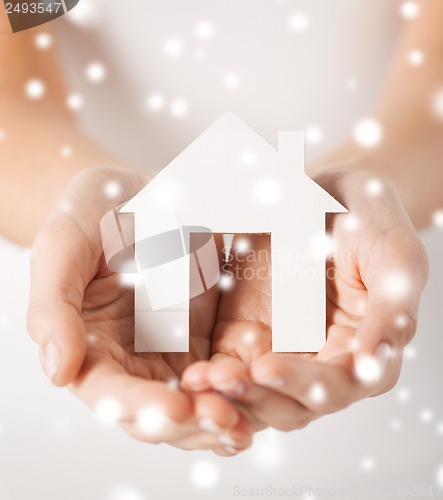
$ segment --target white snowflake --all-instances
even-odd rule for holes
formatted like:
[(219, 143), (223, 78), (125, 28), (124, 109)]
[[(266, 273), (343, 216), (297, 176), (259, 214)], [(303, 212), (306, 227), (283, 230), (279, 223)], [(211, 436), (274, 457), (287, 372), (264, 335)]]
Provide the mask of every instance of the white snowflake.
[(424, 409), (419, 412), (419, 418), (422, 423), (427, 424), (431, 423), (434, 419), (434, 414), (431, 409), (427, 408)]
[(307, 143), (311, 145), (317, 145), (321, 143), (324, 139), (324, 134), (323, 130), (320, 126), (316, 125), (311, 125), (306, 128), (305, 133), (305, 138)]
[(41, 50), (45, 50), (51, 47), (53, 40), (51, 35), (47, 33), (38, 33), (35, 38), (35, 44), (37, 48)]
[(443, 228), (443, 210), (437, 210), (433, 215), (433, 225), (437, 227), (438, 228)]
[(106, 79), (107, 75), (107, 70), (104, 64), (100, 62), (95, 61), (88, 64), (85, 71), (85, 75), (88, 80), (92, 83), (101, 83)]
[(402, 3), (400, 7), (400, 13), (403, 18), (408, 19), (412, 19), (416, 18), (419, 15), (420, 11), (419, 3), (413, 0), (407, 0)]
[(108, 495), (107, 494), (106, 500), (146, 500), (146, 497), (137, 489), (134, 486), (122, 484), (123, 485), (117, 485), (111, 488)]
[(408, 60), (411, 65), (416, 66), (422, 65), (424, 61), (424, 53), (421, 51), (416, 49), (411, 51), (410, 51), (408, 55)]
[(325, 388), (323, 384), (319, 383), (314, 383), (316, 384), (312, 385), (309, 391), (309, 397), (312, 402), (315, 403), (319, 404), (325, 402), (327, 397), (327, 393)]
[(354, 128), (353, 135), (355, 141), (359, 145), (365, 148), (372, 148), (376, 146), (381, 142), (383, 135), (383, 131), (381, 126), (379, 122), (371, 118), (367, 118), (359, 121)]
[(148, 97), (146, 101), (147, 106), (150, 111), (154, 112), (158, 112), (164, 109), (165, 105), (165, 99), (163, 95), (159, 93), (153, 93), (148, 96)]
[(116, 198), (121, 192), (121, 186), (118, 182), (114, 181), (110, 181), (106, 183), (104, 187), (104, 191), (107, 197), (110, 198)]
[(189, 478), (191, 483), (196, 489), (203, 490), (208, 490), (212, 489), (219, 483), (221, 474), (219, 469), (217, 465), (212, 461), (208, 460), (200, 460), (192, 464), (189, 471)]
[(25, 86), (25, 92), (28, 97), (33, 100), (37, 100), (40, 99), (45, 95), (46, 89), (44, 82), (35, 78), (28, 81)]
[(204, 20), (198, 23), (195, 28), (195, 36), (200, 40), (205, 41), (209, 40), (213, 38), (215, 33), (215, 27), (210, 21)]
[(67, 107), (73, 111), (80, 110), (83, 106), (83, 97), (78, 93), (72, 93), (70, 94), (69, 94), (66, 101)]
[(170, 57), (175, 58), (179, 56), (183, 53), (184, 47), (184, 45), (182, 41), (177, 37), (171, 37), (165, 42), (164, 47), (164, 51), (166, 55)]
[(122, 408), (119, 402), (114, 399), (110, 398), (106, 398), (101, 400), (96, 404), (95, 409), (95, 413), (97, 418), (99, 422), (105, 425), (110, 425), (115, 423), (121, 419), (123, 413)]
[(305, 31), (309, 28), (310, 23), (309, 18), (306, 14), (301, 12), (297, 12), (292, 15), (289, 19), (289, 25), (291, 29), (297, 33), (301, 33)]
[(240, 78), (238, 74), (233, 72), (230, 72), (225, 75), (223, 80), (225, 85), (228, 89), (232, 90), (238, 87), (240, 83)]
[(181, 98), (177, 98), (172, 101), (169, 108), (171, 115), (179, 119), (186, 117), (188, 115), (190, 107), (188, 102), (186, 100)]
[(373, 458), (371, 457), (365, 457), (361, 460), (360, 464), (363, 471), (368, 472), (372, 471), (375, 467), (375, 462)]

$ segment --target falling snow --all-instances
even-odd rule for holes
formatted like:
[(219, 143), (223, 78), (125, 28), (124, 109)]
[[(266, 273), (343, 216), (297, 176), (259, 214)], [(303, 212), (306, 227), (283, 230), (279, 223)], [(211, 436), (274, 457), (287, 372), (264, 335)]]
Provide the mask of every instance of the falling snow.
[(114, 181), (110, 181), (106, 183), (104, 187), (104, 191), (107, 197), (113, 199), (111, 198), (116, 198), (121, 192), (122, 189), (120, 184), (118, 182)]
[(46, 91), (46, 87), (44, 83), (40, 80), (38, 79), (31, 79), (26, 83), (25, 88), (25, 92), (28, 97), (33, 100), (37, 100), (42, 98), (45, 95)]
[(40, 33), (36, 35), (35, 40), (35, 44), (38, 49), (42, 50), (46, 50), (51, 47), (53, 40), (51, 35), (47, 33)]
[(408, 60), (411, 65), (416, 66), (422, 65), (424, 61), (424, 54), (422, 51), (418, 50), (412, 50), (408, 55)]
[(172, 37), (167, 40), (164, 45), (164, 51), (166, 55), (172, 58), (175, 58), (179, 56), (183, 53), (184, 47), (184, 45), (180, 38), (174, 37)]
[(140, 411), (137, 418), (137, 426), (140, 432), (147, 436), (155, 436), (167, 427), (170, 423), (169, 417), (165, 414), (164, 409), (159, 407), (153, 406), (147, 406)]
[(68, 108), (74, 111), (78, 110), (82, 108), (84, 103), (83, 98), (80, 94), (76, 93), (72, 93), (70, 94), (69, 94), (66, 100), (66, 105), (67, 103)]
[(311, 125), (306, 128), (305, 133), (305, 139), (308, 144), (313, 145), (317, 145), (324, 141), (324, 134), (323, 130), (320, 126), (316, 125)]
[(208, 490), (212, 489), (219, 483), (221, 474), (219, 468), (213, 461), (207, 460), (200, 460), (192, 464), (189, 471), (189, 478), (191, 483), (196, 489), (203, 490)]
[(107, 70), (103, 63), (99, 62), (92, 62), (86, 66), (85, 74), (86, 78), (92, 83), (101, 83), (106, 79), (107, 75)]
[(355, 363), (355, 373), (357, 378), (364, 384), (371, 385), (377, 383), (381, 378), (383, 374), (383, 368), (381, 362), (373, 356), (366, 355), (362, 355)]
[(316, 383), (310, 388), (309, 393), (309, 397), (312, 402), (318, 404), (324, 403), (325, 402), (327, 397), (327, 393), (325, 387), (321, 384), (320, 383)]
[(383, 135), (382, 127), (377, 120), (369, 118), (368, 119), (364, 119), (358, 122), (354, 128), (353, 135), (354, 139), (359, 146), (366, 148), (372, 148), (376, 146), (381, 142)]
[(153, 112), (158, 112), (164, 109), (165, 105), (165, 99), (163, 95), (159, 93), (154, 93), (149, 95), (146, 101), (146, 104), (149, 110)]
[(240, 78), (238, 74), (233, 72), (226, 74), (223, 79), (224, 83), (224, 84), (227, 88), (231, 90), (235, 89), (239, 86), (240, 82)]
[(129, 485), (116, 485), (110, 489), (109, 493), (106, 498), (106, 500), (147, 500), (146, 496), (133, 486)]
[(195, 37), (202, 41), (206, 41), (211, 39), (213, 38), (215, 33), (215, 29), (214, 25), (210, 22), (205, 20), (206, 21), (201, 21), (196, 25), (195, 30)]
[(188, 115), (190, 108), (189, 104), (186, 100), (181, 98), (177, 98), (172, 101), (169, 108), (171, 115), (176, 118), (180, 119), (185, 117)]
[(363, 471), (368, 472), (372, 471), (375, 467), (375, 462), (373, 458), (369, 457), (365, 457), (361, 460), (360, 464)]
[(310, 23), (308, 16), (303, 13), (299, 12), (292, 15), (289, 20), (289, 25), (292, 30), (297, 33), (301, 33), (306, 31), (309, 27)]
[(433, 411), (428, 408), (424, 408), (426, 409), (421, 410), (419, 414), (419, 418), (422, 423), (427, 424), (431, 423), (434, 419), (434, 415)]
[(433, 215), (433, 225), (437, 227), (438, 228), (443, 228), (443, 210), (437, 210)]
[(95, 407), (95, 412), (97, 419), (101, 424), (105, 425), (109, 425), (113, 424), (117, 422), (121, 419), (123, 413), (122, 408), (119, 402), (114, 399), (110, 398), (100, 400)]
[(419, 14), (420, 13), (420, 9), (419, 5), (417, 1), (409, 0), (403, 2), (400, 7), (400, 13), (403, 18), (408, 19), (412, 19), (416, 18)]

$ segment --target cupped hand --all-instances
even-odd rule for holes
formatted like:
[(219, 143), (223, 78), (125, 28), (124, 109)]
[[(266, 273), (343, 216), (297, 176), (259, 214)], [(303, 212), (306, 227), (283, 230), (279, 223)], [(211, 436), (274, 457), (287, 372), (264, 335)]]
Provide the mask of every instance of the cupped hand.
[[(394, 188), (377, 174), (370, 172), (336, 169), (323, 172), (316, 177), (317, 182), (349, 209), (349, 213), (327, 216), (327, 228), (332, 240), (332, 252), (327, 261), (327, 341), (319, 353), (273, 353), (271, 345), (271, 284), (270, 264), (270, 235), (241, 236), (234, 245), (232, 267), (237, 269), (231, 290), (224, 290), (217, 316), (211, 361), (194, 364), (185, 371), (182, 384), (187, 390), (204, 391), (213, 388), (235, 401), (253, 423), (256, 430), (269, 426), (282, 430), (300, 429), (321, 415), (338, 411), (363, 398), (379, 395), (391, 389), (396, 383), (400, 372), (403, 349), (412, 338), (416, 328), (419, 300), (427, 279), (427, 256), (418, 236)], [(296, 331), (298, 323), (296, 317), (288, 328)]]
[(29, 332), (39, 346), (42, 365), (51, 381), (58, 386), (66, 385), (93, 409), (118, 422), (129, 434), (137, 439), (154, 443), (163, 442), (185, 449), (212, 449), (220, 455), (232, 455), (251, 445), (251, 428), (246, 418), (223, 397), (212, 391), (190, 394), (182, 391), (177, 382), (186, 366), (196, 361), (210, 359), (212, 336), (220, 292), (215, 288), (191, 301), (190, 352), (185, 354), (134, 354), (134, 303), (133, 288), (123, 285), (117, 274), (110, 272), (104, 260), (99, 225), (104, 214), (136, 194), (149, 180), (139, 171), (115, 168), (92, 168), (77, 174), (36, 238), (31, 255), (31, 286), (28, 319)]

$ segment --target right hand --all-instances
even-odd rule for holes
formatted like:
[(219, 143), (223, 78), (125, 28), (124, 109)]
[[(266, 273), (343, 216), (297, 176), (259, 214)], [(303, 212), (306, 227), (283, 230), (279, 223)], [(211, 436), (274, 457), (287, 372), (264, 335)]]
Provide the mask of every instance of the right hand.
[[(177, 380), (188, 365), (199, 360), (208, 360), (211, 354), (212, 336), (219, 300), (219, 293), (216, 287), (191, 301), (190, 352), (177, 354), (134, 353), (134, 289), (121, 285), (117, 275), (109, 270), (104, 259), (99, 226), (100, 220), (106, 212), (135, 195), (148, 181), (144, 173), (124, 168), (93, 168), (82, 171), (71, 182), (62, 198), (36, 237), (32, 250), (31, 263), (31, 287), (28, 318), (28, 328), (31, 336), (39, 344), (41, 361), (47, 375), (55, 385), (62, 386), (69, 384), (69, 388), (94, 410), (103, 401), (109, 399), (118, 403), (122, 413), (117, 420), (127, 433), (137, 439), (154, 443), (165, 442), (182, 449), (213, 449), (217, 454), (229, 456), (251, 446), (251, 425), (226, 399), (212, 391), (189, 395), (167, 382)], [(121, 189), (118, 195), (111, 199), (105, 195), (105, 187), (108, 182), (118, 183)]]

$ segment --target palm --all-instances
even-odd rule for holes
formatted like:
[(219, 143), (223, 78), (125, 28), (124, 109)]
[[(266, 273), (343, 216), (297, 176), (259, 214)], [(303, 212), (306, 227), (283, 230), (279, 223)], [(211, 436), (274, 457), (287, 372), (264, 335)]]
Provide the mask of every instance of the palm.
[(215, 290), (194, 300), (194, 307), (191, 306), (190, 353), (134, 353), (134, 293), (132, 288), (121, 284), (118, 275), (109, 272), (103, 264), (96, 276), (86, 289), (84, 297), (82, 316), (84, 322), (90, 335), (89, 349), (116, 362), (128, 373), (148, 379), (166, 381), (178, 378), (186, 367), (195, 361), (209, 359), (211, 348), (213, 321), (218, 298)]

